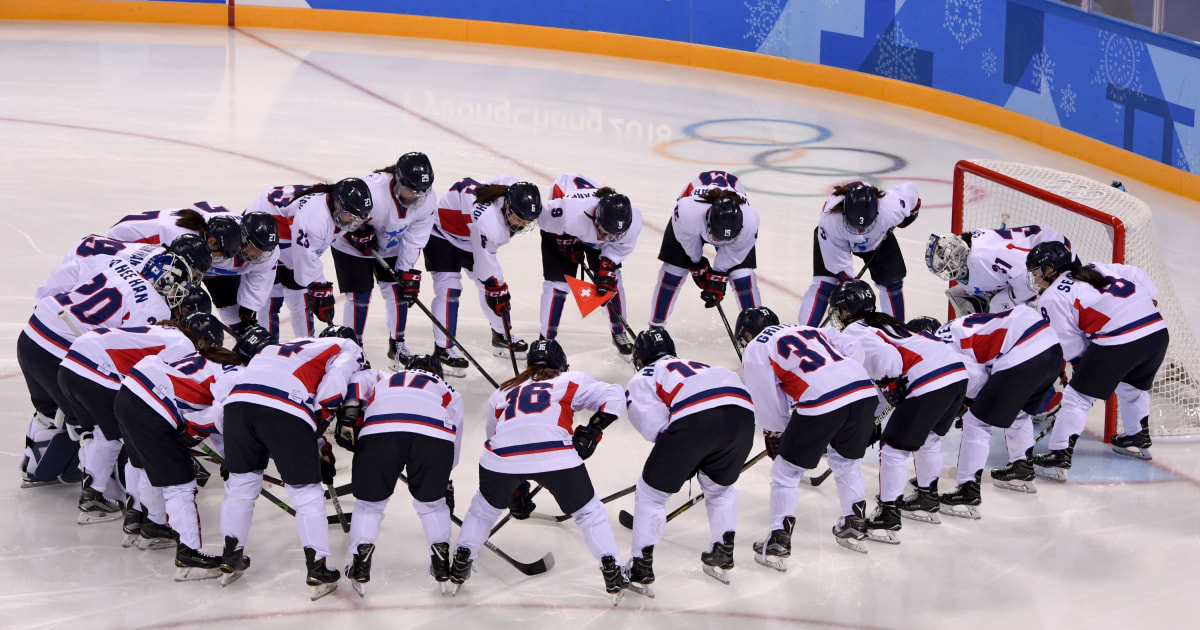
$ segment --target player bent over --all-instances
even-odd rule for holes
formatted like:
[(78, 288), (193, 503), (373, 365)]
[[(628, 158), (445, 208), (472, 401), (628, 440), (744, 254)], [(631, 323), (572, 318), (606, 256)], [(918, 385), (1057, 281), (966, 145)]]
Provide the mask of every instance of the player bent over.
[(632, 589), (652, 597), (648, 586), (654, 582), (653, 551), (666, 526), (666, 502), (694, 472), (704, 493), (712, 540), (709, 550), (700, 554), (705, 573), (728, 585), (728, 570), (734, 567), (733, 553), (736, 527), (737, 491), (733, 487), (754, 441), (754, 405), (737, 375), (725, 368), (676, 358), (675, 345), (665, 329), (652, 329), (639, 333), (633, 347), (633, 365), (639, 370), (627, 385), (628, 414), (633, 425), (653, 446), (636, 487), (630, 579)]
[(351, 524), (349, 548), (352, 560), (345, 573), (360, 596), (364, 595), (364, 584), (369, 582), (373, 556), (385, 509), (403, 469), (407, 471), (407, 485), (431, 550), (431, 574), (444, 591), (449, 576), (452, 494), (450, 475), (460, 452), (463, 405), (461, 395), (444, 381), (440, 363), (432, 355), (416, 355), (409, 358), (407, 369), (396, 373), (363, 370), (352, 377), (347, 399), (339, 412), (336, 442), (355, 453), (353, 460), (354, 517)]
[(1062, 244), (1051, 242), (1038, 245), (1027, 256), (1030, 287), (1041, 294), (1037, 304), (1061, 342), (1064, 357), (1076, 366), (1064, 393), (1050, 441), (1051, 452), (1033, 458), (1038, 475), (1065, 482), (1076, 440), (1086, 424), (1086, 414), (1096, 400), (1116, 394), (1121, 415), (1125, 420), (1125, 434), (1110, 436), (1114, 452), (1150, 460), (1149, 410), (1151, 386), (1169, 345), (1169, 332), (1155, 301), (1157, 289), (1144, 271), (1131, 265), (1094, 263), (1083, 267)]
[[(900, 543), (897, 533), (901, 528), (902, 500), (909, 452), (913, 454), (919, 479), (936, 480), (942, 467), (941, 438), (948, 432), (963, 402), (968, 383), (968, 373), (958, 354), (938, 340), (912, 331), (902, 322), (887, 314), (876, 312), (876, 298), (869, 284), (860, 280), (852, 280), (835, 287), (830, 298), (830, 309), (845, 334), (860, 342), (867, 358), (863, 364), (887, 400), (894, 408), (881, 435), (878, 510), (867, 524), (870, 540), (892, 544)], [(888, 373), (898, 367), (898, 373)]]
[(738, 316), (734, 337), (743, 348), (743, 377), (753, 398), (757, 423), (763, 429), (768, 455), (772, 457), (770, 513), (771, 532), (766, 541), (754, 543), (756, 562), (786, 572), (785, 559), (790, 556), (795, 507), (799, 498), (799, 485), (804, 473), (816, 467), (825, 450), (837, 484), (842, 516), (832, 529), (838, 544), (851, 550), (867, 553), (860, 541), (867, 537), (865, 491), (860, 465), (873, 432), (878, 392), (859, 360), (835, 347), (831, 339), (841, 337), (839, 342), (853, 350), (853, 340), (832, 329), (817, 329), (805, 326), (780, 326), (777, 315), (766, 307), (747, 309)]
[[(485, 449), (479, 462), (479, 489), (464, 520), (450, 570), (450, 582), (455, 593), (470, 576), (473, 561), (503, 509), (510, 508), (515, 518), (527, 518), (534, 508), (528, 481), (539, 484), (551, 493), (564, 513), (571, 514), (583, 532), (586, 544), (599, 563), (606, 590), (617, 604), (629, 584), (621, 565), (620, 555), (608, 515), (594, 490), (583, 460), (591, 455), (605, 428), (617, 419), (624, 406), (624, 390), (620, 386), (596, 381), (582, 372), (569, 371), (567, 357), (556, 340), (539, 340), (529, 346), (526, 370), (505, 382), (489, 399)], [(594, 409), (589, 425), (576, 427), (574, 431), (563, 424), (563, 414), (567, 410)]]

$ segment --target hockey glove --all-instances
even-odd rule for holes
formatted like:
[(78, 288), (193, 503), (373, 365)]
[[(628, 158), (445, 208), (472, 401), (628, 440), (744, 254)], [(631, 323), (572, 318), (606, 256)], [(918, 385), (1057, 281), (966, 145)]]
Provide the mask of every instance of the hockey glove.
[(610, 292), (616, 292), (617, 288), (617, 271), (620, 269), (620, 265), (607, 258), (601, 257), (595, 280), (597, 289), (597, 293), (602, 296)]
[(509, 509), (512, 517), (518, 520), (528, 519), (536, 507), (532, 499), (531, 494), (532, 493), (530, 483), (526, 480), (521, 483), (517, 488), (510, 503)]
[(902, 374), (899, 378), (894, 378), (886, 377), (876, 382), (877, 386), (888, 403), (893, 406), (900, 404), (907, 396), (909, 392), (907, 378)]
[(958, 429), (961, 429), (963, 425), (963, 418), (970, 410), (971, 406), (974, 402), (972, 398), (965, 398), (961, 408), (955, 418), (954, 427)]
[(773, 460), (778, 456), (781, 447), (783, 432), (776, 432), (763, 430), (763, 434), (766, 452), (769, 458)]
[(585, 258), (585, 245), (576, 238), (564, 235), (562, 236), (557, 236), (556, 239), (558, 250), (561, 256), (576, 265), (580, 264)]
[(921, 200), (919, 197), (915, 206), (909, 214), (897, 227), (901, 228), (905, 228), (913, 223), (917, 219), (921, 205)]
[(199, 431), (195, 426), (185, 420), (181, 425), (177, 431), (177, 441), (185, 448), (189, 449), (201, 443), (208, 435)]
[(253, 326), (257, 325), (257, 312), (247, 308), (239, 306), (239, 321), (236, 327), (235, 333), (239, 335), (248, 330)]
[(486, 304), (498, 315), (502, 316), (510, 310), (510, 305), (511, 297), (506, 283), (501, 283), (497, 284), (493, 280), (485, 285)]
[(240, 355), (248, 359), (252, 359), (259, 351), (268, 346), (277, 343), (277, 338), (271, 334), (268, 330), (257, 324), (252, 324), (239, 330), (239, 337), (234, 347), (234, 351)]
[(320, 469), (322, 484), (331, 485), (334, 483), (334, 477), (336, 473), (336, 463), (331, 444), (323, 439), (320, 440)]
[(707, 274), (712, 269), (706, 257), (702, 257), (699, 261), (691, 266), (690, 271), (694, 283), (701, 289), (705, 289), (706, 285)]
[(580, 425), (575, 427), (572, 441), (575, 448), (581, 459), (587, 460), (594, 452), (598, 444), (602, 439), (603, 435), (602, 431), (594, 425), (589, 423), (588, 425)]
[(373, 256), (377, 249), (378, 245), (377, 237), (374, 228), (364, 225), (357, 230), (345, 234), (346, 240), (357, 250), (365, 256)]
[(344, 402), (339, 408), (338, 412), (335, 439), (338, 444), (347, 450), (353, 452), (355, 448), (358, 432), (361, 426), (362, 414), (362, 401), (355, 399), (351, 399)]
[(414, 304), (419, 296), (422, 274), (416, 269), (398, 270), (396, 274), (397, 291), (399, 296), (399, 300), (410, 306)]
[(712, 308), (718, 305), (723, 299), (725, 293), (728, 280), (728, 275), (709, 270), (705, 275), (705, 282), (702, 288), (701, 297), (705, 304), (705, 308)]
[(322, 322), (332, 325), (334, 316), (335, 299), (333, 293), (333, 286), (331, 282), (314, 282), (308, 286), (305, 298), (306, 306), (313, 315)]
[(452, 515), (455, 507), (455, 493), (452, 479), (448, 481), (445, 497), (447, 507)]

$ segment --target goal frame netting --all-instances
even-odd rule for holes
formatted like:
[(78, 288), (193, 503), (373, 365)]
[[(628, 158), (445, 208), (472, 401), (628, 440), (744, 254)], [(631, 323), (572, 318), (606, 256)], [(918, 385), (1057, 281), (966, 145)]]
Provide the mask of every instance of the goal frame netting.
[[(983, 159), (958, 161), (954, 169), (951, 229), (956, 235), (972, 229), (992, 229), (1040, 223), (1050, 225), (1071, 239), (1084, 262), (1109, 262), (1134, 264), (1148, 273), (1158, 289), (1159, 308), (1171, 329), (1171, 347), (1151, 391), (1151, 434), (1158, 437), (1200, 435), (1200, 390), (1190, 375), (1200, 373), (1200, 351), (1174, 294), (1174, 288), (1157, 252), (1150, 207), (1135, 196), (1082, 176), (1028, 164)], [(1104, 436), (1106, 442), (1121, 426), (1115, 395), (1106, 402)], [(1034, 199), (1025, 203), (1005, 203), (1015, 195)], [(1137, 253), (1126, 249), (1134, 243), (1139, 243)]]

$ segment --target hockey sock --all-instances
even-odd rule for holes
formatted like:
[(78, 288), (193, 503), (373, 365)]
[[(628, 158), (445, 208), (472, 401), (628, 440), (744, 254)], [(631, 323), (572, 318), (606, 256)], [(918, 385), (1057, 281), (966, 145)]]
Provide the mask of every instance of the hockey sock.
[(490, 505), (482, 495), (477, 492), (463, 521), (457, 543), (457, 547), (465, 547), (471, 551), (471, 559), (475, 559), (478, 550), (488, 538), (492, 527), (501, 514), (502, 509)]
[(738, 269), (730, 273), (730, 281), (735, 289), (740, 311), (761, 305), (761, 299), (755, 274), (754, 269)]
[[(280, 336), (280, 315), (284, 302), (282, 295), (278, 296), (272, 295), (269, 301), (268, 331), (278, 339)], [(279, 285), (276, 285), (275, 290), (280, 290), (283, 288)]]
[(296, 526), (302, 546), (314, 549), (317, 558), (329, 556), (328, 532), (329, 528), (325, 507), (326, 500), (321, 484), (286, 485), (286, 489), (296, 513), (295, 518)]
[(1115, 390), (1118, 400), (1118, 405), (1120, 417), (1125, 419), (1123, 426), (1125, 434), (1130, 435), (1135, 434), (1141, 430), (1140, 419), (1149, 415), (1150, 405), (1150, 397), (1149, 392), (1138, 389), (1126, 383), (1119, 383)]
[(1009, 462), (1024, 458), (1026, 451), (1034, 445), (1032, 420), (1028, 414), (1021, 412), (1011, 426), (1004, 430), (1004, 434)]
[(627, 310), (627, 306), (620, 273), (618, 271), (617, 278), (617, 287), (616, 296), (610, 300), (609, 304), (613, 305), (613, 309), (604, 308), (608, 315), (611, 332), (615, 334), (621, 332), (624, 328), (619, 315), (623, 315)]
[[(475, 283), (476, 293), (481, 310), (487, 319), (492, 330), (503, 334), (504, 328), (502, 317), (493, 311), (487, 302), (486, 295), (486, 288), (481, 280), (477, 280), (472, 271), (466, 271), (466, 276)], [(517, 338), (514, 333), (514, 340)]]
[[(1081, 435), (1086, 425), (1086, 415), (1094, 403), (1095, 399), (1080, 393), (1069, 384), (1064, 390), (1062, 400), (1062, 406), (1057, 415), (1051, 435), (1049, 447), (1053, 450), (1062, 450), (1067, 448), (1070, 435)], [(1129, 420), (1137, 423), (1141, 416)]]
[(108, 487), (109, 479), (112, 475), (122, 447), (122, 442), (109, 440), (105, 436), (98, 425), (93, 432), (93, 438), (86, 449), (81, 449), (81, 457), (84, 469), (92, 475), (92, 487), (99, 492), (104, 493)]
[(248, 473), (231, 473), (224, 486), (225, 497), (221, 507), (221, 530), (223, 537), (234, 537), (242, 546), (246, 544), (251, 525), (255, 501), (262, 486), (262, 471)]
[(413, 506), (420, 520), (426, 538), (430, 545), (443, 542), (449, 542), (451, 535), (451, 513), (444, 497), (431, 502), (424, 502), (413, 499)]
[(769, 505), (770, 509), (770, 527), (772, 531), (782, 529), (784, 517), (794, 516), (796, 506), (799, 499), (799, 486), (804, 474), (807, 470), (794, 465), (785, 460), (783, 456), (777, 456), (772, 462)]
[(905, 312), (905, 308), (903, 295), (902, 291), (903, 287), (903, 280), (887, 285), (875, 285), (879, 296), (886, 298), (881, 300), (881, 305), (884, 312), (904, 322)]
[(295, 290), (284, 288), (283, 293), (283, 299), (288, 308), (291, 319), (292, 330), (295, 337), (313, 336), (313, 329), (312, 316), (305, 302), (305, 290)]
[(371, 297), (371, 292), (350, 293), (346, 293), (346, 302), (343, 314), (343, 325), (353, 329), (360, 339), (365, 328), (366, 319), (368, 314)]
[(832, 471), (837, 488), (843, 516), (853, 515), (853, 504), (864, 500), (865, 493), (863, 476), (861, 470), (861, 459), (848, 459), (843, 457), (834, 449), (830, 447), (827, 452), (828, 463)]
[(353, 516), (351, 523), (349, 549), (350, 555), (356, 554), (359, 544), (374, 544), (378, 538), (388, 500), (379, 501), (355, 500)]
[(880, 499), (884, 501), (896, 500), (902, 496), (906, 478), (908, 452), (898, 449), (887, 444), (882, 444), (880, 451), (880, 467), (879, 471)]
[(167, 514), (165, 500), (162, 489), (152, 485), (143, 471), (139, 481), (140, 499), (146, 510), (148, 518), (158, 524), (167, 524)]
[(828, 276), (814, 276), (812, 283), (804, 295), (799, 313), (798, 320), (801, 325), (819, 326), (823, 320), (830, 296), (837, 283), (836, 278)]
[(701, 472), (696, 476), (705, 495), (705, 504), (712, 538), (712, 542), (723, 542), (723, 533), (736, 530), (737, 510), (737, 501), (738, 493), (734, 487), (717, 484)]
[(974, 481), (974, 473), (983, 468), (986, 463), (989, 451), (991, 432), (991, 427), (976, 417), (970, 410), (963, 417), (963, 424), (958, 461), (958, 466), (956, 482), (960, 485), (970, 481)]
[(922, 447), (914, 455), (914, 465), (918, 484), (922, 487), (928, 487), (931, 483), (939, 478), (943, 464), (943, 460), (941, 452), (941, 437), (931, 431)]
[(633, 554), (640, 557), (641, 551), (645, 546), (657, 545), (665, 528), (666, 504), (671, 494), (654, 488), (639, 477), (636, 485), (633, 534), (632, 546)]
[(125, 471), (125, 482), (127, 491), (133, 498), (135, 505), (144, 509), (144, 506), (141, 497), (140, 484), (145, 473), (127, 460), (124, 465)]
[(674, 308), (681, 282), (689, 272), (683, 268), (665, 263), (661, 267), (653, 296), (651, 306), (651, 325), (659, 326), (664, 325)]
[(541, 297), (540, 318), (541, 327), (540, 334), (547, 339), (553, 339), (557, 337), (558, 327), (562, 317), (568, 292), (565, 283), (545, 281), (543, 285), (543, 292)]
[(194, 480), (183, 484), (169, 486), (162, 488), (168, 519), (168, 523), (179, 535), (179, 542), (194, 550), (199, 550), (202, 544), (198, 512), (195, 502), (197, 484)]
[(381, 283), (379, 287), (384, 298), (385, 306), (385, 317), (386, 325), (393, 338), (404, 339), (406, 331), (408, 312), (408, 304), (400, 300), (397, 283)]
[(616, 559), (618, 564), (621, 564), (621, 558), (609, 517), (598, 497), (594, 495), (590, 501), (572, 515), (575, 522), (583, 531), (585, 541), (594, 558), (599, 560), (605, 556), (611, 556)]
[[(462, 289), (460, 272), (433, 272), (435, 294), (430, 310), (451, 335), (457, 336), (457, 326), (459, 303)], [(440, 347), (449, 347), (451, 344), (441, 330), (435, 327), (434, 333), (435, 343)]]

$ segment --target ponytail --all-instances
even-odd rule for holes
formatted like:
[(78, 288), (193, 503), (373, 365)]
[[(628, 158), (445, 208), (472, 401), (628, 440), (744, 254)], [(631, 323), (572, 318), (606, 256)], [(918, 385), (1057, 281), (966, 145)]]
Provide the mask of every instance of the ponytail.
[(203, 216), (195, 210), (188, 208), (178, 210), (175, 214), (178, 218), (175, 224), (176, 226), (190, 231), (199, 233), (203, 237), (205, 234), (206, 222)]
[(549, 380), (555, 378), (562, 372), (556, 369), (542, 366), (528, 366), (522, 372), (500, 384), (500, 390), (507, 390), (512, 389), (530, 380), (539, 381)]
[[(838, 196), (844, 196), (853, 183), (862, 183), (860, 182), (852, 182), (847, 184), (839, 185), (835, 187), (832, 194)], [(840, 201), (835, 206), (828, 211), (831, 213), (840, 213), (844, 211), (844, 203)], [(871, 187), (875, 194), (876, 198), (881, 198), (885, 196), (886, 192), (876, 187)]]
[(505, 195), (508, 191), (509, 187), (505, 185), (492, 184), (477, 188), (475, 192), (476, 203), (487, 204)]
[(730, 199), (740, 205), (746, 203), (747, 200), (734, 191), (721, 188), (709, 188), (699, 195), (700, 199), (705, 203), (710, 204), (722, 199)]
[(234, 351), (221, 347), (217, 347), (205, 346), (197, 350), (198, 354), (210, 361), (224, 365), (239, 365), (243, 366), (249, 364), (249, 359)]
[(1101, 291), (1110, 284), (1108, 278), (1102, 274), (1091, 265), (1084, 266), (1077, 259), (1063, 269), (1063, 273), (1070, 273), (1072, 279), (1089, 284), (1098, 291)]
[(863, 314), (862, 318), (868, 326), (881, 330), (890, 337), (898, 339), (904, 338), (910, 336), (914, 333), (905, 323), (890, 315), (880, 312), (871, 312)]

